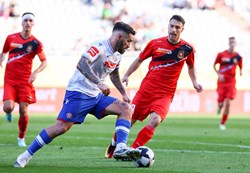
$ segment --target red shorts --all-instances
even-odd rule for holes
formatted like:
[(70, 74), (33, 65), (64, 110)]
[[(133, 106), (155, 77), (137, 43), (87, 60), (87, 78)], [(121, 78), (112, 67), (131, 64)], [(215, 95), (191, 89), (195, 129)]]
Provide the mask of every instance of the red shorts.
[(150, 113), (155, 112), (159, 115), (160, 115), (162, 121), (164, 120), (169, 110), (170, 105), (172, 101), (172, 97), (156, 97), (154, 98), (149, 96), (149, 97), (144, 95), (139, 92), (137, 92), (132, 102), (135, 106), (135, 109), (131, 119), (142, 121), (147, 118)]
[(228, 98), (232, 100), (235, 98), (236, 94), (236, 90), (235, 85), (220, 85), (219, 87), (218, 85), (217, 92), (218, 96), (217, 100), (220, 104), (220, 102), (224, 102), (225, 99)]
[(4, 90), (3, 97), (3, 101), (8, 100), (12, 100), (18, 103), (22, 102), (26, 102), (30, 104), (35, 103), (36, 101), (35, 91), (33, 85), (28, 83), (28, 84), (23, 85), (21, 84), (14, 84), (4, 83)]

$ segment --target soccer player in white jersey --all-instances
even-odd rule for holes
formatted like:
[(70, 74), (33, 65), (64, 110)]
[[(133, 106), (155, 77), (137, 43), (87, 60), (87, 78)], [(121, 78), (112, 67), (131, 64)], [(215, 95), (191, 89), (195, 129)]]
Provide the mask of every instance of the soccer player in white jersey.
[[(114, 159), (120, 159), (127, 158), (137, 159), (140, 154), (139, 150), (133, 149), (127, 146), (127, 140), (131, 124), (130, 120), (132, 115), (133, 110), (130, 104), (130, 100), (121, 82), (118, 69), (121, 60), (121, 56), (130, 46), (133, 36), (135, 33), (134, 29), (129, 25), (122, 22), (118, 22), (114, 25), (111, 37), (106, 40), (102, 40), (92, 43), (82, 55), (77, 65), (77, 67), (67, 86), (63, 105), (61, 111), (58, 116), (55, 124), (42, 130), (38, 136), (34, 140), (27, 150), (18, 156), (17, 160), (15, 161), (14, 166), (21, 168), (25, 167), (34, 154), (45, 145), (50, 143), (54, 138), (65, 133), (75, 124), (83, 123), (87, 114), (92, 114), (99, 120), (108, 115), (117, 115), (116, 127), (117, 141), (117, 148), (114, 153)], [(109, 75), (112, 82), (122, 95), (123, 101), (119, 100), (108, 95), (110, 94), (110, 89), (104, 82), (105, 78)]]

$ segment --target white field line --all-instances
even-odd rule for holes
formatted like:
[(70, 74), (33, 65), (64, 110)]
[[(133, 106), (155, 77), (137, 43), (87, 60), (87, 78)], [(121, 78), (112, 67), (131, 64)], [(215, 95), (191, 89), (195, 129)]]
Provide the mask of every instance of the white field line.
[[(173, 141), (165, 140), (153, 139), (150, 141), (155, 142), (159, 142), (172, 143), (187, 144), (196, 145), (213, 146), (233, 147), (237, 148), (246, 149), (250, 149), (250, 146), (245, 145), (233, 144), (214, 143), (201, 142), (197, 142), (179, 141)], [(74, 139), (83, 139), (83, 143), (85, 139), (86, 140), (93, 140), (91, 139), (100, 140), (111, 141), (111, 138), (103, 137), (91, 137), (73, 136), (62, 136), (63, 138)], [(0, 134), (0, 139), (5, 139), (4, 138), (5, 136), (12, 137), (16, 137), (16, 135), (10, 135)], [(1, 140), (0, 141), (0, 146), (1, 146), (5, 144), (1, 144)], [(129, 141), (133, 141), (133, 139), (129, 139)]]

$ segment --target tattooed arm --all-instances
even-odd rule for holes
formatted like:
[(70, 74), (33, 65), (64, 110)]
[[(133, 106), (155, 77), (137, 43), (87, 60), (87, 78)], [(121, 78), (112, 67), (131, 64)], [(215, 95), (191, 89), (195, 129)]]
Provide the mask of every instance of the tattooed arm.
[(123, 96), (123, 100), (126, 102), (130, 103), (130, 100), (126, 93), (124, 86), (123, 86), (121, 81), (120, 78), (119, 71), (120, 70), (116, 69), (114, 71), (110, 73), (110, 78), (112, 82), (121, 94)]
[(77, 65), (77, 69), (87, 78), (94, 83), (97, 84), (98, 88), (101, 90), (104, 95), (109, 95), (110, 93), (110, 89), (102, 82), (101, 81), (95, 74), (91, 68), (90, 65), (91, 61), (87, 58), (83, 56), (82, 56)]

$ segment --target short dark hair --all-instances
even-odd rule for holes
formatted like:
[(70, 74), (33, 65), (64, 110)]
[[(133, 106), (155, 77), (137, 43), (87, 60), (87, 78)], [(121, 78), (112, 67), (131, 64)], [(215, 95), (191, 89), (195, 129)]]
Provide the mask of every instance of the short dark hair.
[(179, 15), (174, 15), (170, 18), (169, 22), (170, 21), (173, 19), (178, 21), (182, 23), (184, 27), (185, 23), (185, 21), (183, 17)]
[(123, 31), (127, 34), (130, 34), (135, 35), (136, 33), (136, 31), (129, 25), (123, 22), (119, 22), (115, 23), (115, 24), (113, 28), (113, 31), (117, 31), (118, 30)]
[(26, 12), (22, 14), (22, 17), (27, 14), (30, 14), (34, 16), (35, 18), (35, 15), (31, 12)]
[(233, 36), (228, 38), (230, 39), (229, 40), (235, 39), (235, 37)]

